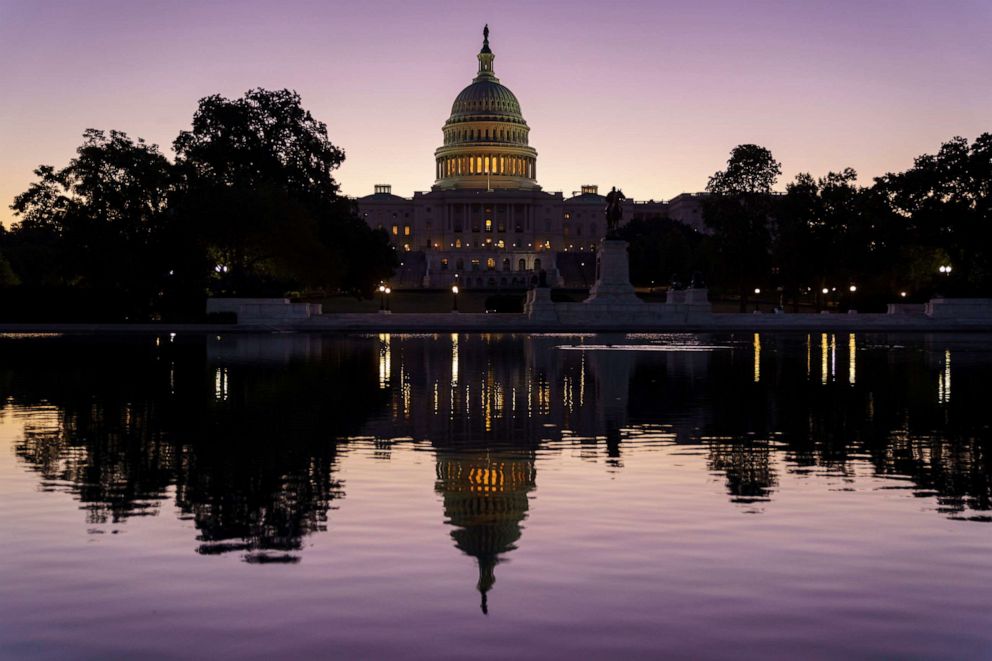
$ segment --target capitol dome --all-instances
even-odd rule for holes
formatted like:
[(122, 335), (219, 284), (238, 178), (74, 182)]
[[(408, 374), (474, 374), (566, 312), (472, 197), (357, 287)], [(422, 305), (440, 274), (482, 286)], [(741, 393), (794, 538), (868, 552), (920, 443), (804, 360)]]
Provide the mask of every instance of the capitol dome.
[(469, 117), (481, 114), (502, 116), (505, 121), (514, 121), (525, 124), (520, 109), (519, 102), (511, 90), (500, 83), (493, 77), (474, 82), (459, 93), (452, 106), (451, 116), (449, 122), (456, 120), (464, 120)]
[(450, 117), (443, 126), (444, 144), (435, 151), (436, 173), (435, 190), (468, 189), (539, 189), (536, 180), (536, 151), (528, 145), (529, 127), (522, 115), (519, 102), (511, 90), (501, 84), (493, 71), (494, 56), (489, 46), (489, 29), (485, 26), (483, 46), (478, 55), (479, 69), (472, 83), (460, 92), (453, 103)]

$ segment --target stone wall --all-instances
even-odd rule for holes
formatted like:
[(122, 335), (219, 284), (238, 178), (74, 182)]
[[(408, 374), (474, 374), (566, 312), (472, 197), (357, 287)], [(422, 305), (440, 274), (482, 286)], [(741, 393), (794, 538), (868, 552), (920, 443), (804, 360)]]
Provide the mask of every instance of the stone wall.
[(255, 325), (278, 324), (305, 320), (322, 313), (322, 305), (309, 303), (291, 303), (287, 298), (212, 298), (207, 300), (206, 314), (223, 313), (235, 313), (238, 324)]

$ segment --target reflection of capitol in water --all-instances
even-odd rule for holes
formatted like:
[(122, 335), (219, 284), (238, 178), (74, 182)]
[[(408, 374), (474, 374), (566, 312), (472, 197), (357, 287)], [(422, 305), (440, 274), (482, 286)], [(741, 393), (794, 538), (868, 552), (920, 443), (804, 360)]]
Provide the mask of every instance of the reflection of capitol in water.
[(628, 388), (635, 361), (635, 352), (621, 351), (566, 350), (593, 341), (593, 336), (467, 336), (458, 334), (425, 336), (378, 335), (378, 371), (380, 387), (390, 392), (390, 408), (386, 417), (369, 424), (369, 433), (386, 438), (407, 436), (441, 445), (460, 445), (476, 441), (513, 443), (514, 447), (533, 447), (540, 442), (561, 440), (564, 435), (592, 439), (609, 437), (627, 424)]
[[(381, 418), (370, 422), (365, 430), (376, 438), (427, 441), (436, 449), (437, 492), (442, 496), (445, 520), (452, 528), (451, 536), (457, 548), (477, 562), (481, 609), (488, 613), (488, 593), (496, 581), (495, 568), (518, 543), (529, 508), (529, 494), (536, 486), (536, 451), (547, 451), (563, 441), (583, 443), (583, 458), (605, 457), (615, 466), (628, 419), (629, 387), (637, 356), (636, 352), (595, 350), (603, 338), (591, 336), (471, 336), (454, 334), (419, 336), (381, 334), (376, 337), (378, 386), (389, 395), (388, 412)], [(704, 370), (706, 355), (669, 353), (664, 359), (680, 371)]]
[(437, 492), (442, 495), (446, 522), (455, 528), (451, 534), (457, 548), (477, 560), (479, 575), (477, 587), (481, 595), (481, 608), (484, 613), (488, 612), (487, 594), (495, 582), (494, 568), (502, 560), (501, 556), (516, 548), (515, 544), (521, 536), (521, 525), (528, 512), (528, 493), (534, 489), (536, 474), (534, 458), (531, 453), (516, 454), (510, 451), (450, 452), (439, 450), (437, 454)]

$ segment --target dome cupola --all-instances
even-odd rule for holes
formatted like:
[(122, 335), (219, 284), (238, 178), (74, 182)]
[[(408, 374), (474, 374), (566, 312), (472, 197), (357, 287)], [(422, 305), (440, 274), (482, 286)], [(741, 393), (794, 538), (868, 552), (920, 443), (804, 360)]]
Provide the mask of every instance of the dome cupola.
[(465, 189), (539, 189), (536, 180), (536, 152), (528, 143), (529, 127), (523, 118), (518, 100), (511, 90), (504, 86), (494, 74), (493, 63), (495, 56), (489, 46), (488, 24), (483, 31), (484, 38), (482, 47), (478, 55), (478, 72), (472, 83), (461, 91), (454, 101), (449, 119), (443, 126), (444, 144), (435, 151), (436, 177), (434, 190)]

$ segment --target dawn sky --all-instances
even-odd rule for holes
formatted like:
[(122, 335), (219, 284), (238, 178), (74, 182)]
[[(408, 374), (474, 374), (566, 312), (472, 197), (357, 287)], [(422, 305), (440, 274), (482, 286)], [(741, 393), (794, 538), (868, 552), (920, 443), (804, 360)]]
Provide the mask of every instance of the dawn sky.
[(253, 87), (295, 89), (348, 157), (338, 176), (345, 194), (364, 195), (377, 183), (390, 183), (399, 195), (428, 189), (433, 181), (433, 155), (455, 96), (474, 77), (483, 24), (489, 22), (497, 77), (518, 96), (539, 156), (539, 181), (545, 190), (571, 192), (582, 184), (617, 185), (636, 199), (667, 199), (681, 192), (701, 190), (737, 143), (753, 142), (768, 147), (783, 164), (783, 183), (802, 170), (818, 175), (847, 166), (857, 168), (863, 183), (884, 172), (909, 168), (915, 155), (932, 151), (955, 134), (972, 139), (992, 127), (992, 2), (963, 0), (948, 2), (510, 2), (57, 2), (0, 0), (0, 221), (11, 222), (10, 201), (33, 180), (32, 169), (42, 163), (63, 166), (72, 155), (85, 128), (118, 129), (160, 145), (171, 157), (171, 140), (189, 124), (198, 99), (214, 92), (234, 97)]

